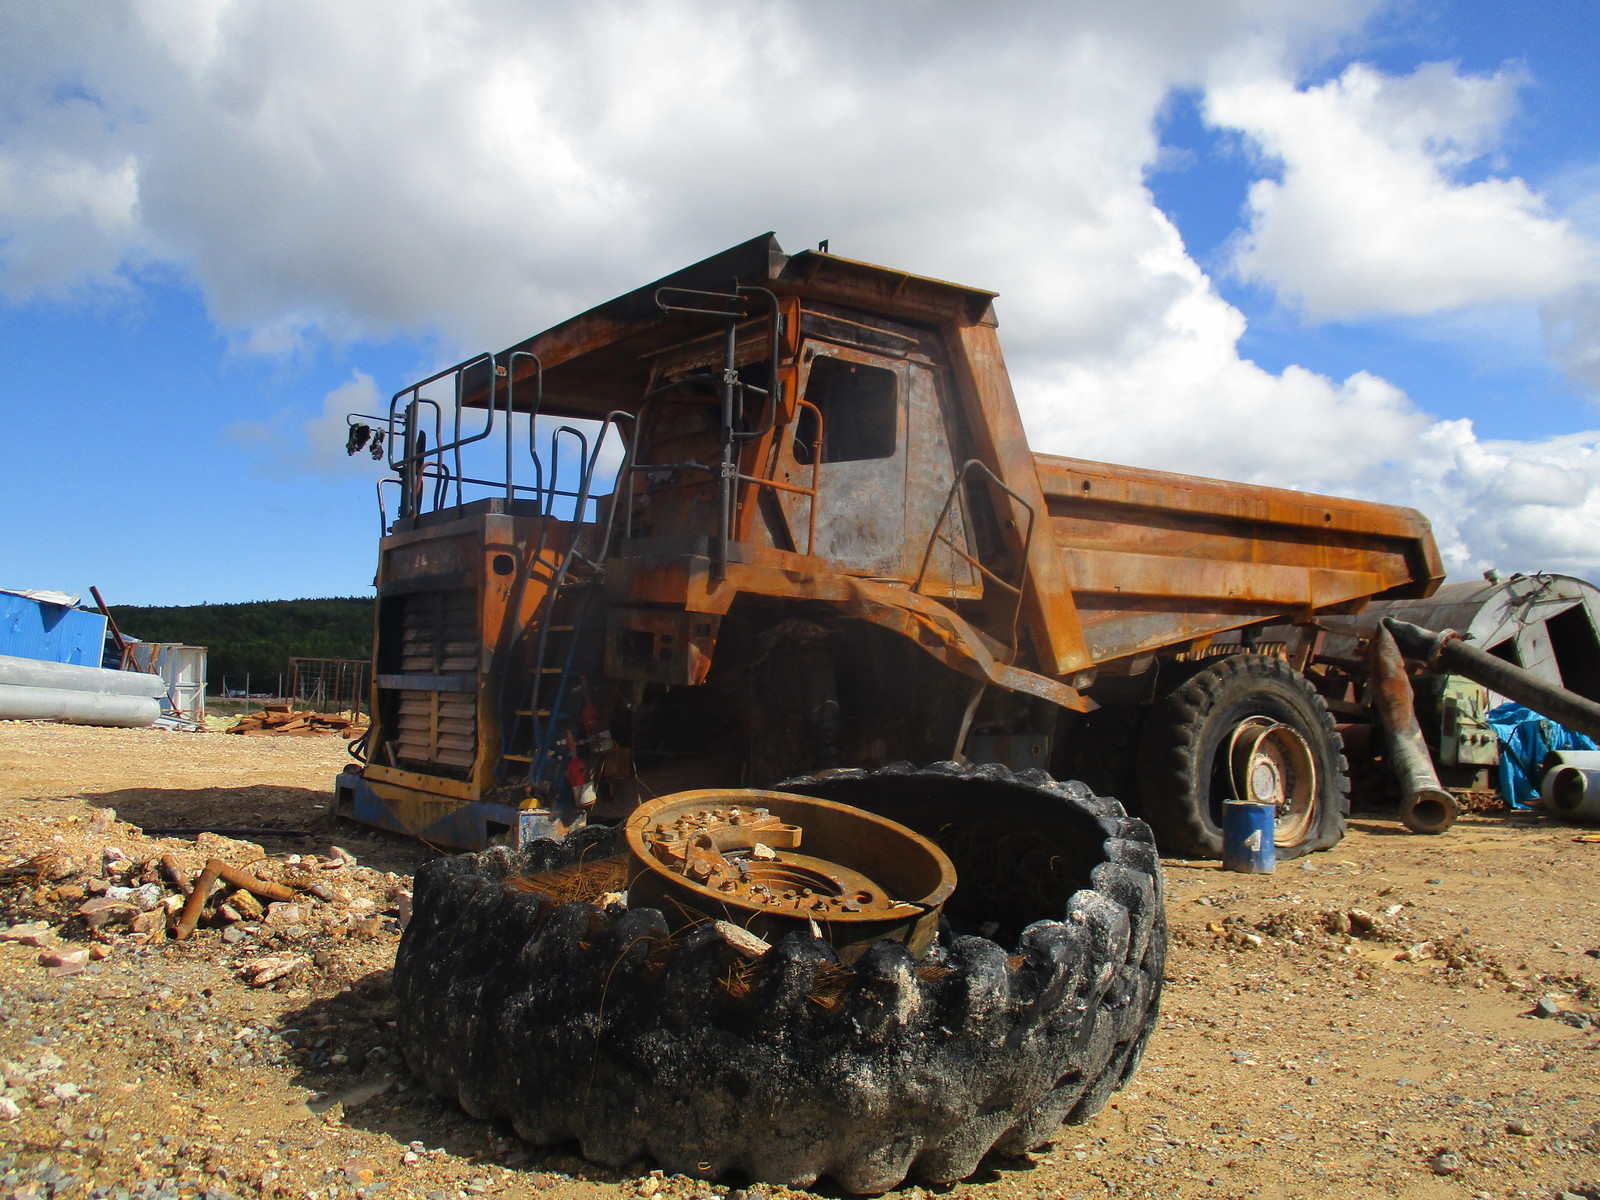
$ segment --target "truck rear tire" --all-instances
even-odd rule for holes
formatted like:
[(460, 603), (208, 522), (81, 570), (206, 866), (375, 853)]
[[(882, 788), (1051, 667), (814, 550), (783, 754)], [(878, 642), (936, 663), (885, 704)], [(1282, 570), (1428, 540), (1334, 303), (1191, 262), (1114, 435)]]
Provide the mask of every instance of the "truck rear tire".
[[(966, 1177), (990, 1150), (1019, 1154), (1049, 1141), (1059, 1123), (1087, 1121), (1135, 1070), (1155, 1024), (1167, 945), (1159, 866), (1149, 829), (1115, 802), (1045, 776), (943, 765), (918, 771), (906, 765), (788, 782), (786, 789), (869, 807), (876, 796), (966, 830), (952, 854), (982, 904), (1012, 894), (1024, 912), (994, 912), (1007, 944), (945, 927), (930, 952), (915, 960), (900, 943), (881, 941), (846, 968), (823, 939), (792, 932), (753, 960), (740, 958), (710, 922), (673, 936), (659, 910), (550, 903), (506, 880), (615, 853), (615, 831), (586, 830), (568, 841), (433, 861), (417, 873), (412, 917), (397, 954), (394, 978), (401, 1046), (414, 1073), (476, 1118), (508, 1120), (522, 1137), (543, 1147), (576, 1140), (590, 1160), (616, 1168), (650, 1157), (665, 1170), (709, 1178), (736, 1171), (753, 1180), (804, 1188), (826, 1174), (851, 1193), (881, 1194), (912, 1174), (938, 1184)], [(1024, 855), (995, 856), (1013, 842)], [(1012, 840), (984, 838), (985, 826)]]
[(1349, 783), (1346, 761), (1333, 716), (1310, 682), (1280, 657), (1244, 653), (1216, 659), (1186, 677), (1150, 711), (1141, 741), (1137, 770), (1137, 790), (1139, 813), (1152, 827), (1163, 855), (1213, 859), (1222, 857), (1222, 803), (1234, 796), (1229, 771), (1240, 733), (1276, 727), (1290, 759), (1298, 755), (1313, 776), (1296, 802), (1280, 804), (1276, 856), (1285, 860), (1334, 846), (1344, 837), (1349, 810)]

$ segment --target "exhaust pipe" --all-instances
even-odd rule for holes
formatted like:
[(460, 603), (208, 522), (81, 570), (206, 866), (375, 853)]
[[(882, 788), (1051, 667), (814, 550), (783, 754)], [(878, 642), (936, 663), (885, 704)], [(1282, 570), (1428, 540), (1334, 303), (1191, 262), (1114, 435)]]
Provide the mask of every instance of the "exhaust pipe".
[(1369, 667), (1373, 703), (1388, 742), (1388, 761), (1401, 788), (1400, 818), (1407, 828), (1418, 834), (1442, 834), (1454, 824), (1460, 811), (1455, 797), (1441, 785), (1414, 711), (1414, 695), (1399, 648), (1385, 621), (1371, 640)]

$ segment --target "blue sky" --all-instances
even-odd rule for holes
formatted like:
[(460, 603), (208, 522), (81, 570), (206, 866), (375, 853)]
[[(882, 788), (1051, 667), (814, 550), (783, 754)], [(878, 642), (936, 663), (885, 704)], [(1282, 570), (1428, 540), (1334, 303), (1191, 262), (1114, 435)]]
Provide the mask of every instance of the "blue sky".
[(1570, 0), (1527, 6), (1445, 3), (1082, 3), (978, 11), (957, 2), (891, 5), (595, 4), (572, 10), (498, 0), (391, 7), (235, 0), (107, 3), (65, 22), (56, 6), (24, 0), (0, 12), (0, 400), (10, 453), (0, 481), (0, 586), (104, 592), (113, 603), (193, 603), (367, 592), (379, 524), (371, 461), (342, 454), (343, 407), (369, 407), (443, 362), (508, 343), (626, 288), (769, 228), (792, 250), (828, 237), (837, 252), (1000, 290), (1001, 329), (1032, 437), (1045, 450), (1414, 504), (1432, 517), (1453, 572), (1549, 568), (1600, 578), (1600, 91), (1593, 83), (1600, 5)]

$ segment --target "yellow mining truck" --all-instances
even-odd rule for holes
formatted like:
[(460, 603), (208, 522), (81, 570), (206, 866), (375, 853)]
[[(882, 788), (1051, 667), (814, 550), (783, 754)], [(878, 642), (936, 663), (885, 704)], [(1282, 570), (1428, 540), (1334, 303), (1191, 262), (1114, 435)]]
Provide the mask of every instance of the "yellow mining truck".
[(1321, 653), (1322, 617), (1357, 612), (1370, 601), (1428, 597), (1444, 576), (1427, 520), (1408, 509), (1033, 453), (1029, 447), (999, 343), (993, 293), (814, 251), (788, 255), (766, 234), (607, 302), (498, 353), (485, 353), (396, 393), (386, 413), (354, 418), (352, 444), (381, 435), (392, 471), (379, 554), (372, 727), (360, 765), (338, 779), (341, 812), (461, 849), (563, 835), (590, 820), (619, 820), (642, 800), (693, 787), (765, 786), (801, 772), (955, 759), (1087, 779), (1147, 819), (1166, 853), (1217, 854), (1224, 798), (1274, 802), (1280, 857), (1330, 846), (1343, 835), (1350, 786), (1336, 720), (1348, 720), (1361, 664)]

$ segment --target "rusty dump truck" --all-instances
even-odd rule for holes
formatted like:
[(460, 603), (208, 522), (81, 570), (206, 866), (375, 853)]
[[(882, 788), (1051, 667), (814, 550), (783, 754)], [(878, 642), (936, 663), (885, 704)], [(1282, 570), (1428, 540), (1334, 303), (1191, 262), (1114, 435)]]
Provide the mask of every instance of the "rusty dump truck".
[(564, 321), (499, 353), (485, 353), (398, 392), (386, 413), (353, 419), (353, 446), (368, 435), (387, 438), (371, 733), (337, 787), (341, 812), (449, 847), (518, 846), (624, 816), (643, 799), (696, 787), (765, 786), (792, 775), (905, 761), (993, 763), (1087, 781), (1149, 821), (1165, 854), (1217, 855), (1225, 798), (1274, 802), (1280, 857), (1332, 846), (1344, 834), (1349, 785), (1340, 727), (1360, 722), (1362, 664), (1322, 654), (1324, 619), (1432, 593), (1444, 576), (1428, 522), (1415, 510), (1033, 453), (1001, 354), (992, 293), (815, 251), (789, 255), (767, 234)]

